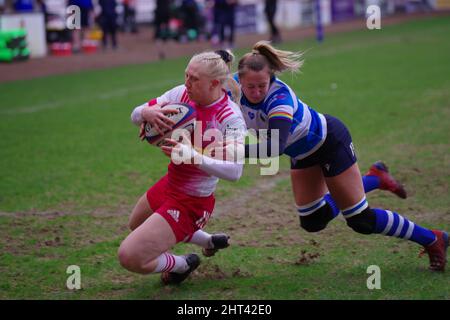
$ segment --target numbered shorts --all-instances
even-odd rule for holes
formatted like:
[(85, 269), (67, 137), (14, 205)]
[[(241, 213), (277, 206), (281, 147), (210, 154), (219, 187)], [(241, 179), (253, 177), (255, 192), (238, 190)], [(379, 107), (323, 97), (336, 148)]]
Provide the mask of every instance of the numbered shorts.
[(318, 165), (320, 166), (325, 177), (333, 177), (338, 175), (346, 170), (354, 164), (357, 160), (352, 141), (351, 135), (345, 125), (338, 119), (329, 115), (324, 115), (327, 122), (327, 136), (324, 142), (320, 148), (312, 154), (303, 159), (297, 160), (291, 159), (291, 169), (302, 169)]
[(213, 194), (207, 197), (197, 197), (188, 195), (180, 192), (176, 192), (168, 187), (168, 175), (163, 177), (146, 192), (147, 199), (153, 212), (160, 214), (170, 225), (176, 237), (177, 242), (185, 242), (189, 241), (193, 233), (199, 229), (203, 228), (209, 219), (214, 209), (215, 199)]

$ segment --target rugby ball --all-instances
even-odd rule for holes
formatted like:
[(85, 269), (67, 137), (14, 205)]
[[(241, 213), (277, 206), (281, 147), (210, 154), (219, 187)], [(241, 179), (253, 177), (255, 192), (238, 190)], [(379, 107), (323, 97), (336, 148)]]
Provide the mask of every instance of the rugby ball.
[(174, 109), (178, 111), (178, 113), (165, 114), (166, 116), (176, 123), (172, 128), (172, 130), (166, 131), (162, 136), (148, 123), (145, 124), (145, 137), (147, 141), (151, 144), (159, 147), (164, 145), (164, 139), (171, 138), (173, 131), (177, 129), (185, 129), (191, 133), (195, 130), (196, 114), (196, 110), (191, 106), (187, 104), (181, 103), (170, 103), (160, 108), (169, 110)]

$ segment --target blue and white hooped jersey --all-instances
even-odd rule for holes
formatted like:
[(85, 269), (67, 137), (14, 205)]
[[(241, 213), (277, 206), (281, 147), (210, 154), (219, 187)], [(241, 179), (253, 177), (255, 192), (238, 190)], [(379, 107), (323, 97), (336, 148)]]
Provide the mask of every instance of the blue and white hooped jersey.
[[(292, 125), (284, 153), (297, 160), (304, 158), (316, 151), (323, 143), (326, 137), (327, 131), (326, 119), (323, 115), (311, 108), (299, 99), (290, 87), (275, 76), (271, 81), (268, 93), (264, 101), (258, 104), (254, 104), (247, 100), (243, 93), (240, 102), (242, 108), (242, 112), (248, 129), (268, 129), (268, 125), (269, 119), (277, 118), (281, 119), (292, 120)], [(236, 73), (233, 78), (239, 83), (240, 82)]]

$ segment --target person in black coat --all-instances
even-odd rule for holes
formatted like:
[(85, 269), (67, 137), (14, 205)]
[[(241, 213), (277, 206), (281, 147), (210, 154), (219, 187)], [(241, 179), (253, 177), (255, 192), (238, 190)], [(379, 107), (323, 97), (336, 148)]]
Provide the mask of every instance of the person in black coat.
[(219, 37), (220, 45), (223, 46), (225, 42), (229, 48), (234, 48), (235, 32), (235, 11), (237, 4), (237, 0), (214, 0), (214, 18), (215, 30)]
[(103, 35), (102, 39), (103, 49), (107, 48), (108, 41), (108, 37), (112, 38), (111, 39), (112, 45), (113, 50), (117, 48), (117, 35), (116, 37), (117, 29), (117, 21), (116, 4), (117, 6), (116, 0), (99, 0), (99, 4), (101, 8), (101, 13), (99, 19), (100, 25), (102, 29)]
[(168, 0), (156, 0), (156, 7), (154, 13), (154, 26), (155, 24), (154, 40), (161, 40), (166, 41), (168, 37), (168, 26), (169, 24), (172, 1)]
[(270, 27), (270, 31), (271, 35), (270, 40), (274, 43), (279, 43), (281, 42), (281, 38), (279, 30), (276, 25), (274, 21), (275, 16), (277, 9), (277, 0), (265, 0), (265, 10), (264, 10)]

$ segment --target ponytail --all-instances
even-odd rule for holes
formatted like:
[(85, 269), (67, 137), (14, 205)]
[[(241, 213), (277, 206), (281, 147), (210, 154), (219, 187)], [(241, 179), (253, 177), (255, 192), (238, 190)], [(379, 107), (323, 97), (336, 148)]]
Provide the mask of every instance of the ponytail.
[(238, 65), (239, 76), (246, 72), (245, 68), (255, 71), (260, 71), (266, 67), (270, 69), (271, 75), (283, 73), (284, 71), (298, 72), (303, 64), (302, 56), (302, 52), (295, 52), (280, 50), (273, 47), (266, 41), (258, 41), (253, 47), (252, 52), (248, 53), (241, 58)]

